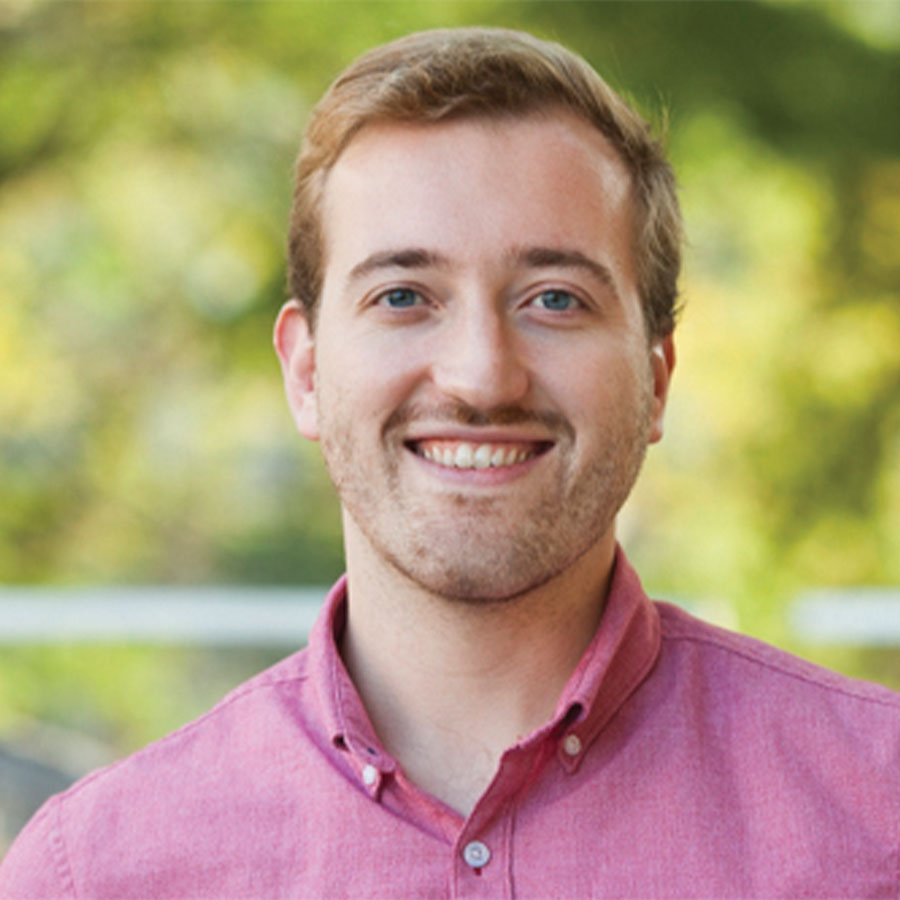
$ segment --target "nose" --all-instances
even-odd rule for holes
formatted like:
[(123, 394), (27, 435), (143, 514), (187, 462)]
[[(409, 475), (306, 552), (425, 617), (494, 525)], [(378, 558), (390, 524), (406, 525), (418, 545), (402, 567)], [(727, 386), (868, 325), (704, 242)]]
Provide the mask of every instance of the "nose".
[(514, 326), (487, 298), (478, 298), (456, 316), (451, 316), (432, 365), (432, 382), (444, 394), (477, 409), (488, 410), (522, 402), (528, 392), (530, 384), (529, 373), (523, 357), (523, 348)]

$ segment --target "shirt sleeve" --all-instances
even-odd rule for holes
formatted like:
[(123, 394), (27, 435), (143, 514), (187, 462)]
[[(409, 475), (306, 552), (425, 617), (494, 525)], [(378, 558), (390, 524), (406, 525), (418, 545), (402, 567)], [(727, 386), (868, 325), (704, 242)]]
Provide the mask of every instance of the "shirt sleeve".
[(18, 836), (0, 863), (0, 899), (5, 900), (61, 900), (76, 897), (59, 827), (59, 798), (51, 798), (34, 816)]

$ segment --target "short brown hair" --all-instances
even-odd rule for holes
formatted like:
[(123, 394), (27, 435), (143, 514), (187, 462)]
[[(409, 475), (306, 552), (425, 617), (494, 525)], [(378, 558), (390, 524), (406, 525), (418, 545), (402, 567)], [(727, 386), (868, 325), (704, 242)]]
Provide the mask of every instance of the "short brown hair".
[(512, 30), (480, 27), (425, 31), (413, 34), (366, 52), (337, 78), (312, 112), (298, 160), (288, 242), (289, 290), (304, 306), (312, 326), (322, 285), (324, 244), (319, 215), (326, 176), (354, 135), (367, 123), (390, 121), (430, 123), (455, 118), (528, 114), (557, 106), (571, 110), (597, 128), (619, 152), (634, 181), (634, 243), (639, 289), (650, 338), (664, 337), (674, 329), (678, 277), (681, 260), (682, 228), (674, 175), (659, 141), (654, 138), (648, 125), (582, 58), (558, 44)]

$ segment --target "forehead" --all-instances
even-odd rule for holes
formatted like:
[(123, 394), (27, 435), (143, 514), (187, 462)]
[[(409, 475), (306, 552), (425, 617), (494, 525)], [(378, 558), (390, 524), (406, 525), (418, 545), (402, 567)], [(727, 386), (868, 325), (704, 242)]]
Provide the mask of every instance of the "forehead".
[(323, 195), (322, 217), (326, 271), (350, 267), (369, 254), (388, 247), (422, 246), (466, 263), (498, 258), (514, 246), (565, 246), (596, 258), (626, 279), (633, 279), (631, 178), (623, 161), (607, 139), (588, 123), (568, 111), (554, 110), (517, 117), (469, 118), (433, 124), (381, 123), (368, 125), (356, 135), (328, 174)]

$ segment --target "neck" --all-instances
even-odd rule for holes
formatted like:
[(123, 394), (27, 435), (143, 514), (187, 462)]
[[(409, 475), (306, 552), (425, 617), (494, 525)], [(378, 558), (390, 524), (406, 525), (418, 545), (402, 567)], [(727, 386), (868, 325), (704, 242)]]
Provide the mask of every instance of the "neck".
[(418, 586), (374, 554), (362, 535), (349, 528), (346, 533), (348, 569), (348, 617), (342, 645), (343, 658), (376, 730), (387, 751), (397, 759), (408, 778), (466, 816), (493, 777), (502, 752), (552, 718), (561, 691), (597, 630), (616, 550), (612, 532), (563, 573), (538, 588), (508, 600), (476, 602), (447, 599)]

